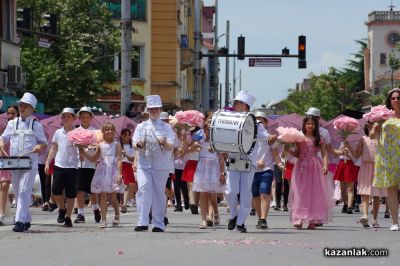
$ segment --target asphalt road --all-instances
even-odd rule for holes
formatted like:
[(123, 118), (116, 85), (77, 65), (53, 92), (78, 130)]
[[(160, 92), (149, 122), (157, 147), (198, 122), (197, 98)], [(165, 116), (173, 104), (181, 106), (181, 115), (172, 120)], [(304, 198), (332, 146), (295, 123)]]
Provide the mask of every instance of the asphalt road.
[[(227, 208), (221, 207), (221, 225), (201, 230), (197, 228), (200, 221), (199, 215), (193, 215), (186, 211), (182, 213), (174, 213), (171, 207), (167, 210), (170, 224), (164, 233), (142, 232), (135, 232), (133, 228), (137, 220), (135, 209), (130, 208), (128, 213), (122, 215), (120, 227), (99, 229), (91, 214), (86, 214), (86, 224), (76, 224), (71, 228), (65, 228), (56, 223), (57, 213), (42, 212), (40, 208), (32, 208), (33, 220), (31, 231), (23, 233), (15, 233), (11, 231), (12, 225), (0, 227), (0, 265), (170, 265), (259, 265), (263, 264), (276, 265), (398, 265), (400, 258), (400, 232), (389, 232), (390, 219), (383, 219), (383, 213), (379, 213), (381, 229), (365, 229), (357, 222), (360, 214), (341, 214), (338, 206), (332, 211), (335, 215), (333, 222), (315, 230), (296, 230), (290, 225), (288, 213), (271, 209), (268, 221), (269, 229), (263, 231), (255, 228), (257, 220), (255, 216), (250, 216), (247, 222), (248, 234), (227, 230)], [(324, 248), (350, 248), (387, 249), (390, 255), (377, 257), (324, 257)], [(112, 214), (110, 210), (108, 220), (112, 221)]]

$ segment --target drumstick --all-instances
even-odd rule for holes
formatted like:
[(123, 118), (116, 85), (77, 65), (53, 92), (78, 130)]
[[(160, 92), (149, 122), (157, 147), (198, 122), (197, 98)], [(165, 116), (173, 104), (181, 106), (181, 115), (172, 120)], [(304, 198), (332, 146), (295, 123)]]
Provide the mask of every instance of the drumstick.
[(1, 151), (4, 155), (8, 157), (9, 156), (5, 150), (3, 148)]

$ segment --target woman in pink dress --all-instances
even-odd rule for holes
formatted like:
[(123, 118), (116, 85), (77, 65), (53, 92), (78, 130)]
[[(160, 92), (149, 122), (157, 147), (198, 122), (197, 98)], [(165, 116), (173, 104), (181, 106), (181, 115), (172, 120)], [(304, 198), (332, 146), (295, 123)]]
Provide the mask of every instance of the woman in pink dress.
[(364, 129), (366, 136), (363, 136), (359, 142), (356, 149), (353, 149), (347, 141), (345, 143), (346, 148), (351, 152), (351, 154), (357, 158), (361, 157), (361, 163), (360, 170), (358, 176), (357, 194), (361, 195), (362, 201), (361, 203), (362, 207), (363, 215), (359, 220), (362, 226), (366, 228), (370, 228), (368, 221), (368, 209), (369, 201), (370, 197), (373, 197), (373, 214), (372, 227), (376, 228), (380, 227), (377, 221), (377, 215), (379, 211), (380, 201), (380, 197), (386, 197), (387, 193), (386, 188), (379, 188), (372, 186), (373, 181), (375, 174), (374, 175), (375, 167), (375, 158), (378, 141), (377, 139), (372, 139), (368, 136), (372, 127), (373, 123), (368, 121), (365, 125)]
[[(328, 223), (328, 212), (330, 208), (334, 206), (333, 195), (329, 191), (328, 180), (326, 176), (328, 172), (328, 160), (326, 150), (319, 133), (319, 125), (315, 117), (310, 116), (306, 116), (303, 121), (302, 130), (305, 136), (305, 140), (301, 143), (297, 143), (295, 151), (290, 150), (286, 148), (290, 154), (297, 158), (293, 171), (291, 182), (289, 195), (290, 217), (291, 222), (296, 228), (301, 229), (304, 222), (308, 222), (308, 229), (315, 229), (315, 224), (324, 223)], [(317, 154), (320, 150), (323, 158), (322, 163)]]

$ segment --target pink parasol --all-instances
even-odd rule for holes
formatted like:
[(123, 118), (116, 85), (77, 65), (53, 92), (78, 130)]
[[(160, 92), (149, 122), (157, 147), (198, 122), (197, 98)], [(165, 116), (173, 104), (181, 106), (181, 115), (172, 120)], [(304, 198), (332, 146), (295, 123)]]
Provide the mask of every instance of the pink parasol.
[(277, 134), (279, 133), (275, 130), (279, 127), (286, 127), (295, 128), (299, 130), (301, 130), (302, 126), (303, 117), (298, 114), (294, 113), (286, 115), (284, 115), (280, 117), (275, 120), (269, 120), (268, 131), (273, 134)]
[(138, 123), (131, 119), (126, 116), (122, 116), (120, 117), (108, 120), (108, 122), (110, 122), (115, 125), (116, 130), (116, 134), (119, 138), (122, 129), (127, 128), (131, 130), (131, 131), (133, 135), (134, 130), (135, 130)]

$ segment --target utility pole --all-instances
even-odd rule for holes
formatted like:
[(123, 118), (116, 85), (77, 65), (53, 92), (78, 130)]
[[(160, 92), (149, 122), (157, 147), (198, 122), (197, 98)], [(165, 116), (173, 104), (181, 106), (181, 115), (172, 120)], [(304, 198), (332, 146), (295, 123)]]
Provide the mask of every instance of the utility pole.
[[(233, 61), (233, 94), (232, 92), (234, 98), (235, 96), (236, 98), (236, 58), (234, 58)], [(236, 51), (234, 51), (234, 54), (236, 54)]]
[(200, 43), (201, 39), (200, 16), (200, 6), (201, 8), (200, 1), (202, 0), (195, 0), (194, 21), (194, 37), (195, 43), (194, 50), (194, 69), (193, 67), (194, 75), (194, 93), (193, 108), (196, 109), (202, 110), (202, 107), (200, 105), (200, 89), (201, 85), (200, 68), (201, 67), (200, 60), (201, 45)]
[[(213, 108), (214, 110), (218, 109), (218, 100), (219, 80), (219, 60), (218, 56), (213, 58), (214, 62), (214, 96), (213, 100), (214, 104)], [(214, 55), (218, 55), (218, 0), (215, 0), (215, 12), (214, 31)]]
[(239, 78), (239, 90), (242, 90), (242, 72), (240, 69)]
[(131, 56), (132, 44), (131, 35), (132, 31), (131, 8), (131, 0), (122, 0), (121, 3), (121, 109), (121, 115), (125, 115), (129, 105), (131, 101)]
[[(225, 106), (229, 106), (229, 101), (230, 97), (229, 90), (229, 57), (226, 57), (226, 61), (225, 80)], [(230, 22), (228, 21), (226, 21), (226, 48), (229, 54), (229, 38), (230, 34), (229, 27)]]

